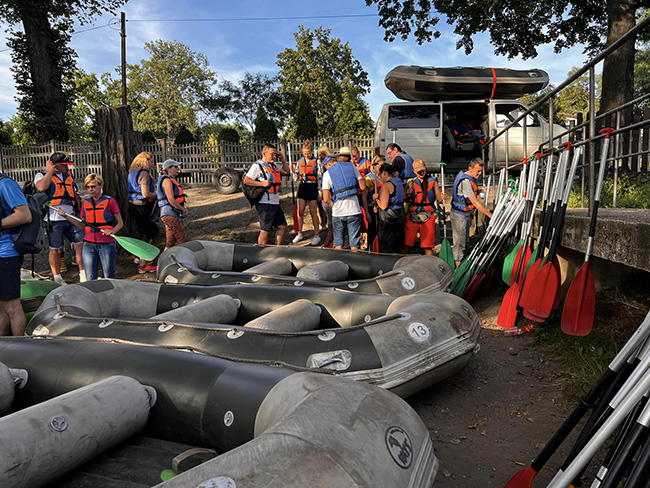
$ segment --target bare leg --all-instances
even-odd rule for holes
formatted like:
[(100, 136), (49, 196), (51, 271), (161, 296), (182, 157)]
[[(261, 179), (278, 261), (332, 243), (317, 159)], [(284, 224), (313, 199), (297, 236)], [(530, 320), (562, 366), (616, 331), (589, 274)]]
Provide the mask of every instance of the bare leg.
[(80, 271), (84, 271), (83, 256), (83, 245), (84, 247), (83, 241), (82, 243), (76, 244), (75, 245), (75, 254), (77, 263)]
[(314, 234), (316, 237), (319, 233), (319, 219), (317, 201), (313, 200), (309, 202), (309, 209), (312, 220), (312, 225), (314, 230)]
[(306, 203), (306, 201), (302, 199), (297, 199), (297, 210), (298, 232), (302, 234), (304, 222), (304, 214)]
[(61, 275), (61, 257), (59, 249), (50, 249), (49, 254), (49, 262), (53, 275)]
[(276, 233), (276, 244), (278, 245), (282, 245), (283, 240), (285, 236), (286, 230), (287, 225), (283, 225), (278, 227)]
[(429, 248), (425, 248), (425, 255), (429, 255), (430, 256), (434, 255), (433, 250), (434, 249)]
[(260, 233), (258, 237), (258, 244), (261, 248), (267, 245), (269, 233), (268, 231), (260, 230)]
[(26, 318), (21, 305), (20, 299), (13, 299), (15, 300), (4, 301), (0, 302), (0, 311), (0, 330), (4, 335), (8, 330), (10, 328), (5, 325), (6, 317), (10, 325), (12, 335), (17, 336), (22, 336), (25, 334), (26, 322)]

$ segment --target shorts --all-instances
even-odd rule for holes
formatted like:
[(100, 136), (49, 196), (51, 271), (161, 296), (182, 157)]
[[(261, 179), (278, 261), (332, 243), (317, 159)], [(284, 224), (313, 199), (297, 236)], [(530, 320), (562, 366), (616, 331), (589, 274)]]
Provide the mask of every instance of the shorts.
[(8, 301), (20, 298), (21, 290), (21, 268), (23, 261), (23, 256), (4, 257), (0, 258), (0, 301)]
[(298, 188), (297, 194), (297, 198), (307, 201), (313, 201), (318, 199), (318, 187), (317, 183), (301, 183)]
[(256, 209), (259, 215), (260, 229), (269, 232), (274, 228), (287, 225), (287, 221), (280, 205), (270, 204), (257, 204)]
[(67, 237), (72, 244), (81, 244), (84, 240), (84, 231), (67, 221), (51, 221), (48, 225), (47, 221), (45, 226), (47, 231), (49, 246), (51, 250), (61, 250), (64, 246), (64, 237)]
[(435, 216), (432, 214), (426, 223), (414, 223), (408, 215), (407, 215), (405, 223), (405, 245), (411, 247), (414, 245), (418, 231), (420, 235), (420, 248), (425, 249), (435, 248), (436, 235), (435, 230)]

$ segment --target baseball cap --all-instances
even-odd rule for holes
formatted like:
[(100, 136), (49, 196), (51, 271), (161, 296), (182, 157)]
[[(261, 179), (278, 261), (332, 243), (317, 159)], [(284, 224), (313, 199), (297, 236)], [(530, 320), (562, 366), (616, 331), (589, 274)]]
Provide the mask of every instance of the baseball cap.
[(166, 170), (173, 166), (179, 166), (182, 164), (181, 163), (172, 159), (167, 159), (163, 164), (163, 170)]
[(68, 155), (65, 154), (61, 152), (55, 152), (50, 156), (49, 160), (54, 163), (57, 164), (61, 164), (68, 165), (75, 164), (69, 159)]

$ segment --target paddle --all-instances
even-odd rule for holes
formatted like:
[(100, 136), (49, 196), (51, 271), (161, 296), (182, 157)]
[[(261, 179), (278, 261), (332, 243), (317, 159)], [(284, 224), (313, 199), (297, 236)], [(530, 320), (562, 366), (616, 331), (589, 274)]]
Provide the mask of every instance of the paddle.
[[(517, 311), (517, 306), (519, 301), (521, 289), (520, 277), (525, 261), (522, 255), (517, 268), (516, 273), (511, 285), (504, 296), (498, 316), (496, 321), (497, 325), (503, 328), (512, 328), (516, 325)], [(525, 241), (524, 245), (526, 249), (528, 246), (528, 240), (533, 223), (535, 213), (531, 212), (524, 237)], [(540, 191), (538, 189), (535, 193), (533, 208), (537, 205)]]
[(650, 331), (650, 312), (642, 323), (586, 394), (580, 397), (580, 401), (545, 446), (528, 467), (514, 474), (504, 488), (530, 488), (536, 475), (543, 467), (576, 426), (589, 409), (594, 405), (609, 386), (615, 383), (616, 379), (621, 376), (621, 371), (628, 361), (647, 338)]
[(603, 143), (599, 172), (592, 210), (589, 235), (583, 264), (571, 284), (565, 302), (561, 322), (561, 326), (564, 333), (575, 336), (583, 336), (589, 334), (593, 326), (595, 311), (596, 296), (594, 278), (589, 262), (593, 247), (593, 243), (597, 221), (597, 216), (607, 159), (612, 128), (603, 128), (600, 133), (606, 133)]
[[(511, 283), (513, 269), (515, 266), (515, 260), (524, 243), (523, 234), (523, 225), (520, 239), (504, 259), (502, 273), (502, 280), (508, 285), (512, 284)], [(526, 179), (526, 174), (527, 166), (530, 160), (529, 158), (522, 158), (524, 165), (521, 173), (519, 194), (525, 197), (527, 195), (524, 190)]]
[[(287, 150), (288, 160), (291, 170), (291, 176), (290, 174), (292, 197), (293, 207), (292, 212), (293, 224), (293, 228), (294, 232), (300, 232), (300, 227), (298, 219), (298, 212), (296, 199), (294, 185), (294, 178), (293, 180), (294, 171), (292, 163), (290, 142), (287, 141)], [(319, 234), (318, 233), (318, 229), (315, 229), (315, 235)]]
[(566, 181), (562, 203), (557, 213), (556, 222), (549, 251), (545, 259), (545, 263), (535, 277), (531, 285), (534, 291), (529, 298), (527, 309), (531, 315), (542, 318), (547, 318), (553, 308), (560, 283), (560, 277), (558, 276), (557, 269), (553, 264), (557, 248), (561, 239), (562, 227), (570, 193), (578, 162), (581, 158), (582, 148), (578, 147), (574, 152), (571, 167)]
[[(439, 254), (439, 256), (453, 271), (456, 267), (455, 261), (453, 257), (453, 251), (450, 243), (447, 238), (446, 217), (446, 199), (443, 199), (441, 209), (443, 233), (443, 240)], [(445, 183), (444, 168), (446, 163), (440, 162), (442, 193), (445, 194)]]
[[(157, 257), (160, 252), (159, 248), (146, 242), (133, 238), (112, 234), (111, 237), (113, 237), (118, 244), (130, 253), (141, 259), (148, 261), (152, 261)], [(66, 216), (78, 222), (97, 230), (101, 230), (99, 227), (84, 221), (84, 220), (71, 214), (65, 213)], [(58, 207), (47, 204), (48, 207), (58, 210)]]

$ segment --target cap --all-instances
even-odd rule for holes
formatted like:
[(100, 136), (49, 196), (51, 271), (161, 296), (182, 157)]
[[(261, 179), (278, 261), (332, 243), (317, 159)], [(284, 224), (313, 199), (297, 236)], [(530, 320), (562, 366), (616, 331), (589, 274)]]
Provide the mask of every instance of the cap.
[(55, 152), (50, 156), (49, 160), (54, 163), (57, 164), (61, 164), (68, 165), (75, 164), (69, 159), (68, 155), (65, 154), (61, 152)]
[(346, 156), (351, 156), (351, 153), (349, 147), (345, 146), (344, 146), (342, 147), (341, 147), (337, 154), (337, 156), (341, 156), (339, 155)]
[(173, 166), (179, 166), (182, 164), (179, 162), (171, 159), (167, 159), (163, 164), (163, 170), (166, 170)]

